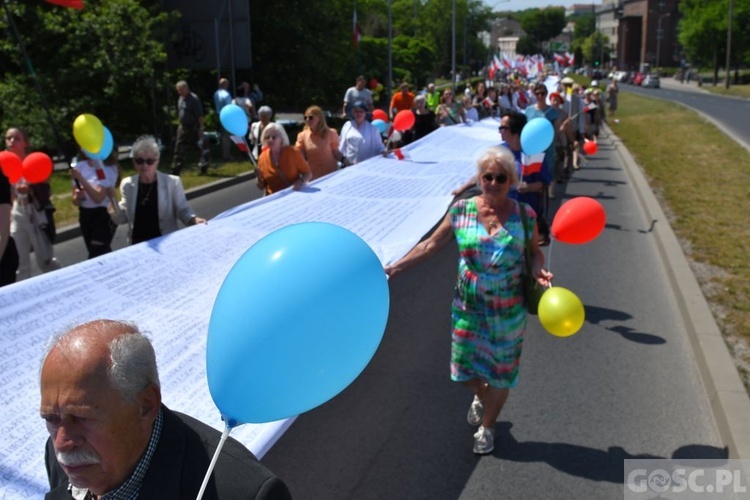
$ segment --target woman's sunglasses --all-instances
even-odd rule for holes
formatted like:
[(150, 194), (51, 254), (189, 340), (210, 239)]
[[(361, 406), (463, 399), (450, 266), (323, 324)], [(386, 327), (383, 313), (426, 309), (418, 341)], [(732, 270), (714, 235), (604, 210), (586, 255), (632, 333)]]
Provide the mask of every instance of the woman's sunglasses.
[(505, 184), (509, 179), (508, 175), (503, 173), (495, 175), (488, 173), (481, 175), (481, 177), (484, 181), (490, 183), (494, 180), (497, 184)]
[(140, 158), (135, 158), (134, 161), (137, 165), (141, 165), (146, 164), (150, 166), (155, 164), (158, 160), (153, 158), (142, 158), (138, 157)]

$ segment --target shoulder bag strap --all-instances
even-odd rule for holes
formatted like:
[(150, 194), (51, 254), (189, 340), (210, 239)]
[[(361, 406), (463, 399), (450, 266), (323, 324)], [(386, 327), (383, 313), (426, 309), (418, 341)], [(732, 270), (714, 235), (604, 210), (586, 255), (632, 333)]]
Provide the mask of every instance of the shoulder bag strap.
[(525, 207), (522, 203), (518, 203), (519, 210), (523, 228), (524, 236), (524, 247), (525, 265), (525, 269), (527, 276), (533, 276), (531, 268), (531, 253), (529, 245), (529, 239), (527, 227), (527, 222), (528, 220)]
[[(270, 151), (269, 152), (269, 159), (279, 176), (285, 183), (287, 187), (291, 186), (292, 185), (285, 176), (280, 168), (273, 162)], [(283, 149), (281, 153), (282, 155), (283, 153)], [(281, 156), (281, 155), (280, 155), (279, 160)]]

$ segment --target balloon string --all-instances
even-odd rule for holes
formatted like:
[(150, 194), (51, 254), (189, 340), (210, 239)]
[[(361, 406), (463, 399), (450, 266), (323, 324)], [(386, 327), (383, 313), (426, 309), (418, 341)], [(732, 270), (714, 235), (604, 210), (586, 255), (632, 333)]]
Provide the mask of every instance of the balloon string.
[(547, 263), (547, 269), (551, 274), (552, 270), (551, 264), (552, 260), (552, 251), (554, 243), (554, 238), (551, 238), (548, 254)]
[(252, 151), (248, 144), (244, 135), (242, 136), (241, 136), (246, 149), (247, 149), (248, 156), (253, 166), (257, 168), (257, 164), (255, 160), (252, 155)]
[(202, 498), (210, 478), (219, 456), (225, 442), (231, 431), (229, 424), (225, 422), (225, 427), (218, 445), (208, 469), (205, 476), (196, 500), (201, 500)]

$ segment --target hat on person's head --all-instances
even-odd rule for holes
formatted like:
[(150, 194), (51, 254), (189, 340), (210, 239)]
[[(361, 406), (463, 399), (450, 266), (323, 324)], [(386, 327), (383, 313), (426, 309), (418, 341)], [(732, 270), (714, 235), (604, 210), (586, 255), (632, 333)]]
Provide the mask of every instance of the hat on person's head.
[(590, 88), (587, 88), (584, 92), (584, 94), (589, 94), (593, 93), (594, 89)]
[(554, 98), (558, 99), (561, 101), (564, 101), (560, 93), (556, 92), (553, 92), (549, 94), (549, 98), (551, 102)]
[(598, 87), (599, 83), (598, 80), (592, 80), (591, 82), (591, 86), (594, 87)]
[(369, 109), (367, 105), (362, 101), (357, 101), (352, 105), (352, 109), (358, 108), (364, 110), (364, 111), (368, 111)]
[(564, 77), (561, 81), (562, 84), (565, 85), (572, 85), (574, 84), (574, 80), (572, 78), (568, 77)]

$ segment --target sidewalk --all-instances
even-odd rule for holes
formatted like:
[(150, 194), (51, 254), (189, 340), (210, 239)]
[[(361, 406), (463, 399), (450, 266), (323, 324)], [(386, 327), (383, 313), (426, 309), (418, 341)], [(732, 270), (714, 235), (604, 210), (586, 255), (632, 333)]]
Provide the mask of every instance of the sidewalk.
[(693, 80), (689, 82), (682, 83), (672, 77), (661, 77), (660, 80), (661, 87), (665, 89), (674, 90), (688, 91), (698, 93), (710, 93), (699, 86), (697, 81)]

